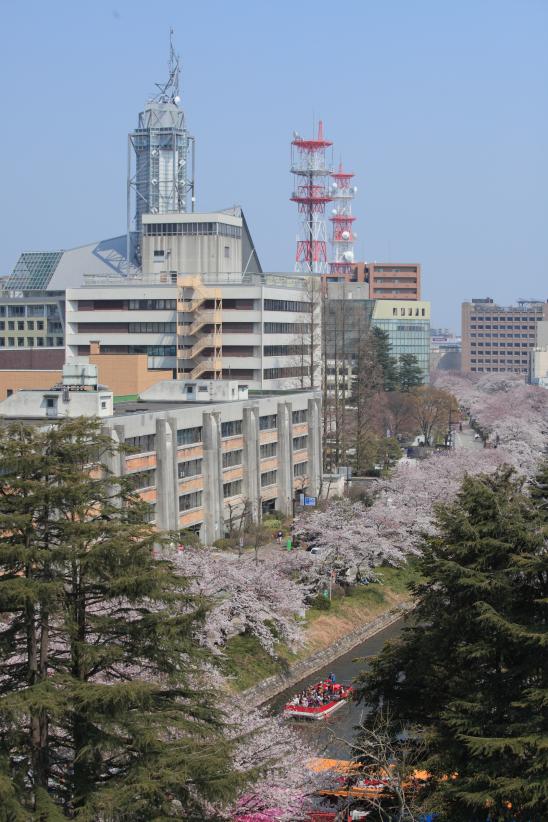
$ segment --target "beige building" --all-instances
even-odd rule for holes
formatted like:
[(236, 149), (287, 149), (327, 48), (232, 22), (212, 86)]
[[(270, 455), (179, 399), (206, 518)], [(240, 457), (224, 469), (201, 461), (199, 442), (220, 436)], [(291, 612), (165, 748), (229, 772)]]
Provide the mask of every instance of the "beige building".
[(540, 322), (548, 319), (548, 303), (520, 301), (517, 306), (501, 307), (490, 298), (472, 300), (462, 304), (462, 371), (467, 372), (491, 373), (506, 372), (529, 374), (529, 354), (535, 347), (537, 339), (537, 327)]

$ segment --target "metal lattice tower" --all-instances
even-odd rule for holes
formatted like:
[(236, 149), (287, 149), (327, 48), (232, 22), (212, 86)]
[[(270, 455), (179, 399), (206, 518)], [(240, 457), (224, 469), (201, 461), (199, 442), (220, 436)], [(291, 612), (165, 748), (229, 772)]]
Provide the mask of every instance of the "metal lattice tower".
[(295, 133), (292, 143), (291, 171), (294, 176), (294, 188), (291, 200), (297, 203), (299, 212), (302, 216), (300, 235), (297, 239), (297, 244), (295, 270), (299, 272), (318, 274), (324, 274), (328, 272), (327, 251), (327, 239), (325, 217), (325, 207), (332, 199), (325, 179), (331, 174), (326, 162), (326, 151), (333, 143), (324, 138), (322, 121), (319, 121), (317, 139), (306, 140)]
[(332, 240), (333, 258), (330, 264), (330, 273), (342, 279), (347, 279), (353, 272), (355, 259), (354, 252), (354, 241), (356, 237), (353, 228), (353, 224), (356, 218), (352, 214), (352, 204), (357, 188), (351, 184), (355, 173), (344, 171), (341, 163), (338, 170), (331, 173), (332, 180), (331, 189), (331, 194), (334, 204), (330, 218), (332, 225)]
[(173, 46), (173, 29), (170, 33), (170, 53), (168, 65), (168, 81), (156, 85), (159, 92), (146, 103), (144, 109), (139, 115), (138, 127), (128, 137), (127, 226), (128, 258), (130, 262), (140, 262), (142, 215), (146, 213), (158, 214), (194, 211), (195, 198), (194, 177), (194, 155), (195, 141), (186, 128), (184, 111), (180, 108), (179, 82), (180, 70), (179, 58)]

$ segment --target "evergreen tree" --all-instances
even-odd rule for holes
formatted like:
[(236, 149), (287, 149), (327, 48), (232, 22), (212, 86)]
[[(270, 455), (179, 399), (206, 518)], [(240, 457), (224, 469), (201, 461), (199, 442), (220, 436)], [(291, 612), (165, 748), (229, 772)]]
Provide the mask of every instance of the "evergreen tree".
[(493, 476), (466, 477), (455, 503), (437, 510), (437, 535), (426, 538), (419, 566), (424, 580), (413, 587), (417, 607), (400, 640), (386, 646), (360, 681), (360, 697), (389, 712), (395, 723), (420, 729), (427, 748), (421, 764), (431, 773), (432, 806), (441, 812), (441, 820), (477, 822), (508, 820), (539, 822), (548, 818), (547, 746), (546, 737), (548, 664), (546, 622), (548, 587), (545, 534), (533, 503), (523, 493), (519, 482), (508, 468)]
[(402, 354), (399, 359), (398, 372), (398, 378), (400, 390), (404, 392), (408, 392), (412, 389), (422, 385), (424, 381), (424, 376), (421, 368), (419, 365), (417, 358), (414, 354)]
[(203, 655), (192, 636), (204, 617), (204, 605), (187, 592), (185, 579), (175, 574), (170, 563), (153, 559), (153, 546), (163, 539), (145, 520), (145, 505), (132, 492), (128, 481), (110, 476), (105, 467), (115, 448), (111, 438), (101, 434), (98, 421), (68, 420), (46, 430), (17, 424), (0, 432), (1, 491), (0, 496), (0, 609), (2, 616), (0, 631), (0, 804), (6, 820), (59, 819), (151, 820), (167, 818), (176, 806), (189, 819), (208, 819), (204, 801), (231, 797), (238, 781), (231, 771), (231, 754), (214, 694), (205, 686), (201, 672)]
[(397, 361), (391, 354), (391, 352), (388, 333), (376, 326), (373, 326), (370, 331), (371, 341), (373, 347), (375, 359), (382, 371), (383, 377), (383, 386), (385, 391), (392, 391), (397, 390), (399, 382), (398, 377)]

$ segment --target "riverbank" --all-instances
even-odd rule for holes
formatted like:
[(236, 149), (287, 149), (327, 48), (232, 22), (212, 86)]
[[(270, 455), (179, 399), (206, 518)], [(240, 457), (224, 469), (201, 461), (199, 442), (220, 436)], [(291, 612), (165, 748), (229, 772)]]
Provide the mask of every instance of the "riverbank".
[(245, 695), (251, 704), (259, 704), (275, 695), (339, 657), (400, 618), (411, 605), (407, 585), (417, 577), (412, 565), (399, 568), (381, 568), (377, 571), (382, 582), (355, 587), (350, 595), (333, 599), (329, 610), (310, 608), (306, 615), (303, 644), (298, 651), (293, 653), (281, 643), (278, 647), (277, 659), (270, 658), (254, 637), (238, 636), (230, 640), (225, 649), (225, 673), (230, 677), (233, 690)]

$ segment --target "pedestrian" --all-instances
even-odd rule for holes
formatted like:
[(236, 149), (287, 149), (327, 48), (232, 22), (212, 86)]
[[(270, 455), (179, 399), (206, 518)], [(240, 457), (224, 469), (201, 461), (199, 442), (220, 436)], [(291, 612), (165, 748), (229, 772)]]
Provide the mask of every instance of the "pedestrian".
[(277, 543), (281, 545), (282, 544), (282, 540), (283, 534), (282, 530), (278, 530), (277, 535)]

